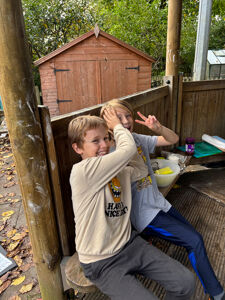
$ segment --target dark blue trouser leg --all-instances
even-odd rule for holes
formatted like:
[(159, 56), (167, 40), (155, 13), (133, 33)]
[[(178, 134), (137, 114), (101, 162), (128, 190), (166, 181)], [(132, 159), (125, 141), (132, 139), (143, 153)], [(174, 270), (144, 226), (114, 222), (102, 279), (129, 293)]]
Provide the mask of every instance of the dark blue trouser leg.
[(207, 255), (202, 237), (186, 219), (175, 209), (173, 207), (166, 213), (161, 211), (145, 229), (142, 233), (146, 236), (147, 235), (153, 235), (169, 241), (177, 245), (185, 247), (192, 265), (202, 284), (206, 293), (208, 293), (213, 296), (217, 295), (222, 293), (223, 289), (218, 281), (212, 268)]

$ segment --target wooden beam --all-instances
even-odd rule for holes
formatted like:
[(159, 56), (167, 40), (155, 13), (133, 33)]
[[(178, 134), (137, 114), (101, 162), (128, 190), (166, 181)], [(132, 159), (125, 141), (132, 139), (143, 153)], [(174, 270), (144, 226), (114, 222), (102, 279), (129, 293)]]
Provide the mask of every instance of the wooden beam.
[(32, 245), (33, 254), (38, 276), (40, 288), (43, 300), (59, 300), (64, 299), (63, 293), (62, 280), (60, 272), (60, 253), (58, 236), (52, 202), (50, 186), (44, 147), (43, 143), (34, 85), (33, 81), (28, 48), (26, 42), (22, 6), (20, 0), (0, 0), (0, 43), (1, 47), (0, 56), (0, 67), (1, 71), (0, 84), (1, 95), (3, 102), (4, 111), (10, 138), (22, 195), (25, 213)]
[(181, 26), (182, 4), (182, 0), (169, 0), (168, 5), (168, 17), (167, 38), (166, 63), (166, 76), (172, 75), (173, 76), (177, 76), (178, 74), (179, 60), (180, 38)]
[(180, 136), (181, 131), (182, 115), (182, 106), (183, 90), (183, 75), (179, 75), (178, 80), (178, 98), (177, 105), (176, 128), (176, 133)]
[(51, 186), (52, 195), (54, 200), (55, 211), (58, 227), (59, 237), (61, 242), (61, 246), (64, 257), (70, 255), (70, 247), (68, 239), (68, 235), (66, 227), (66, 222), (64, 209), (63, 202), (60, 185), (60, 180), (59, 176), (58, 163), (55, 148), (53, 134), (52, 132), (50, 116), (48, 108), (45, 106), (40, 105), (39, 108), (40, 119), (45, 146), (46, 156), (47, 160)]

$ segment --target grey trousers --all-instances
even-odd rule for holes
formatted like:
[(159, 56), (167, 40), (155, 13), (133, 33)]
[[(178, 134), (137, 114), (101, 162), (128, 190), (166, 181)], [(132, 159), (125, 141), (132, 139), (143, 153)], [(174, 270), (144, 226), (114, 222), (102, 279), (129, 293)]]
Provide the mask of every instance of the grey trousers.
[(165, 300), (172, 300), (179, 299), (186, 300), (190, 299), (195, 289), (195, 277), (189, 270), (177, 261), (171, 258), (156, 248), (145, 241), (134, 232), (133, 232), (130, 240), (118, 254), (112, 257), (88, 264), (81, 263), (86, 277), (90, 279), (103, 293), (107, 295), (113, 300), (148, 300), (158, 299), (152, 292), (144, 287), (140, 281), (136, 278), (136, 274), (140, 274), (161, 284), (166, 290), (166, 295)]

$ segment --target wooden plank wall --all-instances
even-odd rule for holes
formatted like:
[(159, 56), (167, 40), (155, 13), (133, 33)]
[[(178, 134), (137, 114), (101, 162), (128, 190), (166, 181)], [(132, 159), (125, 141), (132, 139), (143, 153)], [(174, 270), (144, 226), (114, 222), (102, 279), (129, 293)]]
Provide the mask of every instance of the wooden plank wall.
[[(83, 109), (72, 113), (52, 118), (51, 122), (53, 138), (54, 138), (56, 156), (57, 156), (60, 184), (65, 217), (67, 234), (70, 254), (73, 254), (74, 250), (75, 228), (73, 211), (71, 199), (71, 191), (69, 183), (69, 178), (71, 170), (73, 164), (79, 162), (80, 158), (74, 152), (68, 140), (67, 131), (69, 122), (75, 117), (84, 114), (98, 115), (102, 105), (100, 104), (87, 109)], [(126, 98), (133, 106), (135, 111), (140, 110), (144, 115), (155, 114), (165, 126), (169, 126), (170, 119), (169, 108), (169, 90), (167, 86), (146, 91), (141, 93), (137, 93)], [(149, 134), (144, 127), (139, 125), (135, 127), (137, 132), (145, 134)], [(69, 254), (64, 252), (63, 255), (67, 255)], [(57, 207), (56, 203), (56, 209), (62, 209)], [(60, 220), (58, 220), (60, 227)]]
[(225, 138), (225, 80), (212, 80), (210, 81), (184, 82), (183, 81), (182, 103), (181, 116), (180, 139), (180, 143), (184, 145), (186, 137), (194, 137), (197, 141), (201, 141), (202, 134), (216, 135)]

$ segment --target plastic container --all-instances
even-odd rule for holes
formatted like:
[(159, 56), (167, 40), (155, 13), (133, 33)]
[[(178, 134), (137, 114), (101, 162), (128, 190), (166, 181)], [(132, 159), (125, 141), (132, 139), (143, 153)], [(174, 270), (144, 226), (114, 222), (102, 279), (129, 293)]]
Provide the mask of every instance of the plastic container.
[(167, 158), (168, 160), (172, 161), (177, 164), (179, 164), (179, 157), (178, 156), (174, 154), (170, 154)]
[(151, 162), (152, 166), (156, 167), (155, 166), (157, 165), (159, 169), (166, 167), (170, 167), (170, 168), (173, 172), (172, 174), (168, 174), (164, 175), (154, 174), (157, 182), (158, 187), (165, 187), (171, 184), (176, 177), (180, 172), (180, 168), (178, 164), (175, 162), (171, 161), (167, 159), (152, 159)]
[(188, 155), (193, 155), (195, 150), (195, 140), (194, 138), (188, 137), (187, 139), (186, 137), (185, 144), (185, 153)]

